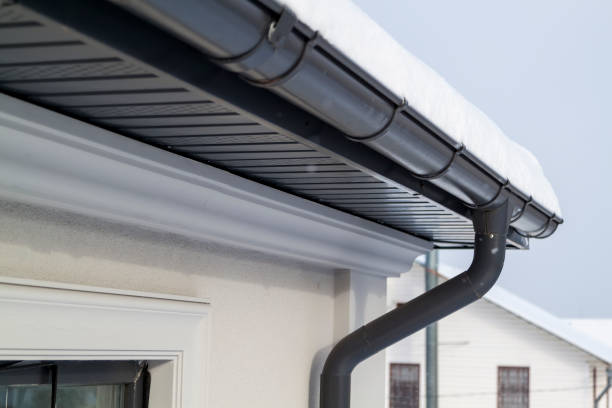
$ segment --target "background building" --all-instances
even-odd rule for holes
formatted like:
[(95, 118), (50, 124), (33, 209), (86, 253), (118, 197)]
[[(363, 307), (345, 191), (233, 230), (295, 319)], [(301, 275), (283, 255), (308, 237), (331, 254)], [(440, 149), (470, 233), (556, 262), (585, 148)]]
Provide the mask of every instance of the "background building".
[[(606, 368), (612, 361), (612, 352), (610, 348), (583, 333), (573, 329), (565, 322), (496, 285), (483, 299), (438, 322), (438, 407), (544, 407), (593, 407), (594, 392), (599, 393), (606, 385)], [(425, 407), (425, 330), (421, 331), (389, 348), (387, 354), (390, 373), (388, 403), (390, 407)], [(425, 267), (416, 262), (411, 271), (398, 278), (390, 278), (388, 285), (388, 307), (392, 308), (424, 292)], [(461, 271), (442, 265), (439, 272), (445, 279), (456, 275)], [(404, 392), (404, 406), (393, 398), (399, 392)], [(609, 407), (609, 396), (603, 399), (599, 407)], [(501, 405), (502, 399), (517, 405)]]

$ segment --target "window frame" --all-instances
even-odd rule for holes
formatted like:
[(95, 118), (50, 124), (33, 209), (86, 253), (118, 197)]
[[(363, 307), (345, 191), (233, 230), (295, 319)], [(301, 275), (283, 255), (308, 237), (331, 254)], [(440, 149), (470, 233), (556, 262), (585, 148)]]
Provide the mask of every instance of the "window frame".
[(391, 402), (392, 398), (393, 376), (392, 377), (394, 367), (397, 366), (412, 367), (416, 367), (417, 372), (416, 389), (416, 406), (419, 407), (420, 405), (421, 381), (421, 372), (420, 368), (421, 368), (419, 363), (398, 363), (394, 362), (389, 364), (389, 408), (392, 408)]
[(124, 387), (123, 408), (148, 408), (148, 392), (150, 380), (146, 362), (142, 362), (126, 360), (122, 361), (46, 361), (34, 362), (19, 360), (14, 361), (6, 361), (0, 367), (0, 386), (32, 386), (51, 385), (51, 392), (49, 402), (49, 407), (54, 408), (59, 386), (86, 386), (109, 385), (120, 385)]
[(497, 408), (502, 408), (502, 395), (501, 391), (502, 381), (502, 371), (510, 369), (517, 370), (526, 370), (527, 376), (527, 404), (526, 408), (530, 408), (530, 396), (531, 390), (530, 383), (531, 375), (529, 366), (497, 366)]
[(0, 360), (48, 361), (83, 360), (95, 361), (122, 360), (144, 360), (148, 362), (151, 379), (149, 408), (208, 407), (210, 349), (210, 323), (211, 307), (206, 299), (50, 282), (4, 277), (0, 277), (0, 307), (3, 311), (4, 336), (0, 336)]

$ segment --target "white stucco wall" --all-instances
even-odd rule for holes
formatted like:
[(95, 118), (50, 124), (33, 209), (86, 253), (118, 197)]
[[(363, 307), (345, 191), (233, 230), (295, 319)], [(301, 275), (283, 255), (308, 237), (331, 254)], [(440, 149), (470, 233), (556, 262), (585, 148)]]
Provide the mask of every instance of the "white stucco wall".
[[(589, 354), (486, 300), (481, 300), (442, 320), (439, 324), (439, 407), (495, 407), (497, 403), (497, 366), (528, 366), (530, 370), (530, 408), (562, 407), (593, 407), (592, 368), (598, 366), (600, 388), (604, 385), (603, 373), (605, 365)], [(399, 343), (388, 350), (388, 362), (421, 363), (421, 406), (424, 407), (424, 342), (424, 330)], [(418, 295), (424, 290), (424, 269), (416, 263), (414, 268), (400, 278), (392, 278), (389, 282), (388, 301), (390, 306)]]
[(314, 407), (320, 366), (334, 338), (334, 272), (298, 262), (208, 243), (201, 243), (169, 234), (157, 233), (65, 213), (18, 204), (0, 202), (0, 274), (6, 276), (210, 298), (212, 308), (212, 331), (210, 361), (210, 407)]
[[(210, 406), (219, 407), (317, 407), (319, 373), (333, 342), (386, 311), (386, 277), (408, 270), (415, 257), (431, 248), (431, 243), (342, 212), (312, 202), (86, 124), (2, 94), (0, 153), (0, 275), (12, 277), (209, 298), (212, 309), (210, 380)], [(383, 407), (384, 401), (385, 355), (381, 353), (354, 369), (353, 408)]]
[[(335, 341), (341, 340), (345, 335), (358, 329), (366, 323), (375, 319), (385, 312), (387, 295), (387, 279), (376, 276), (362, 274), (349, 271), (338, 271), (336, 275), (336, 299), (334, 337)], [(361, 363), (354, 369), (351, 379), (351, 408), (383, 408), (385, 400), (386, 381), (386, 350), (382, 350)]]

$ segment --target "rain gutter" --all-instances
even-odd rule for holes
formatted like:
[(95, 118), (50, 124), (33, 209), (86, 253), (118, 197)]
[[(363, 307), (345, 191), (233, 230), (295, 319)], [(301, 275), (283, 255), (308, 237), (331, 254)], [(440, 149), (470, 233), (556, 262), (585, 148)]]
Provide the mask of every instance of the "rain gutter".
[(238, 74), (251, 85), (268, 89), (335, 127), (356, 143), (363, 144), (400, 164), (423, 183), (431, 183), (459, 199), (471, 211), (508, 202), (512, 216), (511, 227), (519, 234), (526, 237), (544, 238), (550, 236), (563, 220), (505, 179), (411, 108), (408, 101), (404, 101), (362, 70), (319, 35), (309, 29), (288, 9), (282, 9), (274, 2), (245, 1), (147, 0), (116, 1), (115, 2), (146, 18), (201, 50), (214, 62)]

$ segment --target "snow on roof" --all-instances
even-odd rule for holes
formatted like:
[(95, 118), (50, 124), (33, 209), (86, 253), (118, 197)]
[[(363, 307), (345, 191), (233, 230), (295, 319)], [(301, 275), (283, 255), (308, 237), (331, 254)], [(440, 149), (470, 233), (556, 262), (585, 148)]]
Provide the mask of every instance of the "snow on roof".
[(584, 333), (589, 336), (596, 339), (610, 347), (612, 347), (612, 318), (579, 318), (577, 319), (565, 319), (565, 321), (569, 323), (569, 325), (579, 331)]
[(561, 216), (559, 202), (539, 163), (533, 154), (507, 137), (496, 124), (481, 111), (469, 102), (431, 68), (407, 51), (364, 12), (350, 0), (275, 0), (293, 11), (310, 29), (317, 31), (331, 44), (390, 90), (407, 101), (412, 107), (481, 160), (502, 176), (510, 180), (513, 185), (555, 214)]
[[(486, 300), (504, 309), (522, 319), (542, 329), (567, 342), (608, 363), (612, 363), (612, 347), (589, 335), (582, 331), (578, 330), (565, 320), (553, 315), (545, 310), (496, 285), (484, 296)], [(445, 278), (449, 279), (463, 272), (463, 270), (447, 265), (440, 264), (438, 268), (438, 273)], [(416, 261), (423, 267), (423, 260), (421, 259)]]

